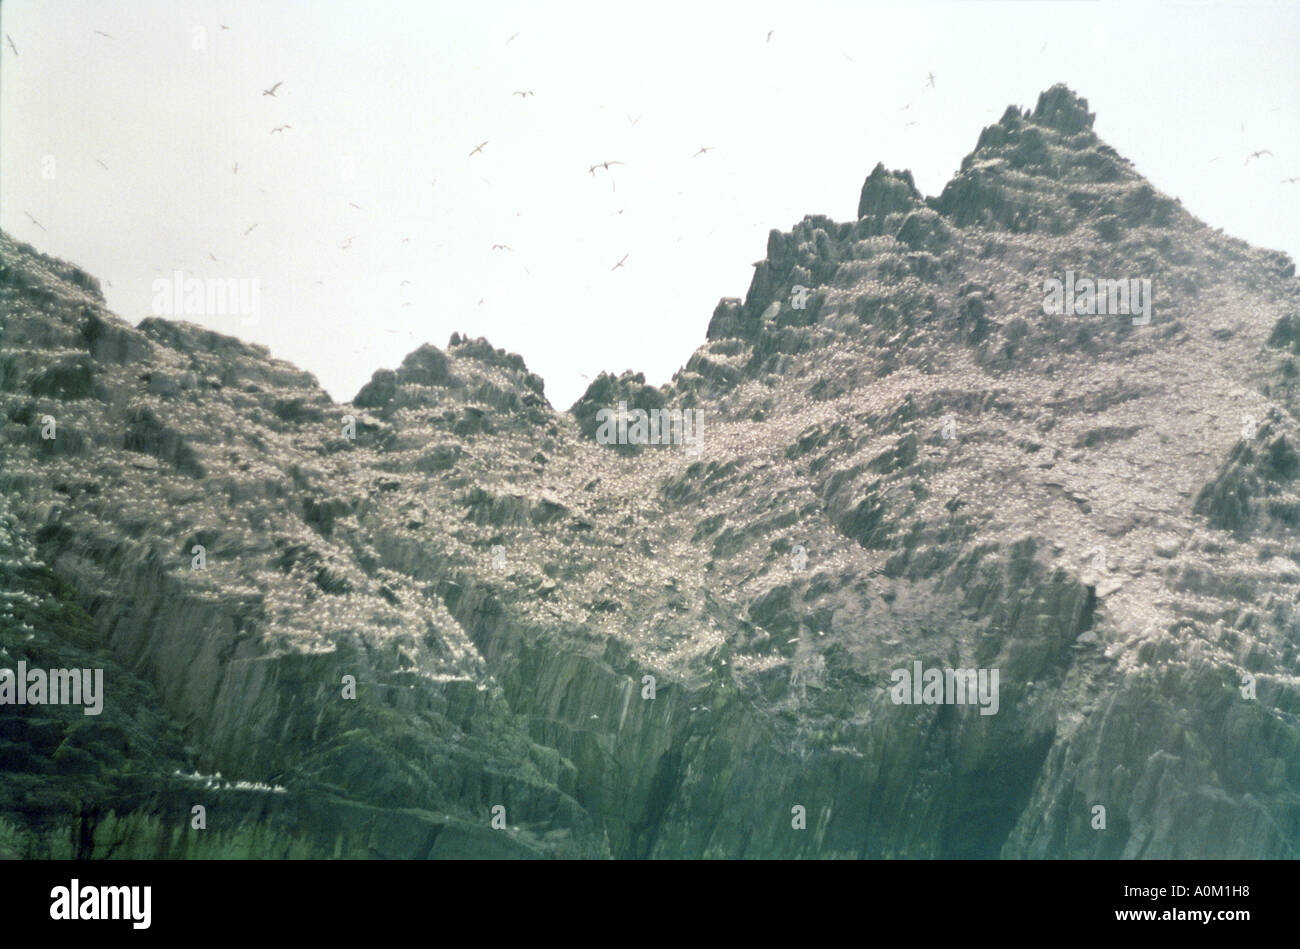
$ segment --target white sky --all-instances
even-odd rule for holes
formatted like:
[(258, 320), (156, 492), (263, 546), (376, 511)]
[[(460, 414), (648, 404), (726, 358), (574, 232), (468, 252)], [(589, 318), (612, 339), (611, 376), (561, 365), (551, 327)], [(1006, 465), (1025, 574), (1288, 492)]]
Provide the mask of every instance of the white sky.
[[(261, 320), (248, 327), (236, 316), (184, 317), (259, 343), (314, 374), (337, 401), (350, 399), (373, 372), (427, 341), (442, 347), (455, 330), (522, 354), (557, 408), (567, 408), (600, 370), (641, 369), (654, 384), (667, 381), (701, 342), (718, 298), (744, 295), (771, 228), (787, 230), (807, 213), (852, 220), (863, 180), (876, 162), (912, 170), (923, 193), (938, 194), (986, 125), (1060, 80), (1088, 99), (1100, 134), (1154, 183), (1212, 226), (1300, 259), (1300, 185), (1280, 183), (1300, 174), (1300, 3), (970, 2), (862, 3), (648, 2), (546, 3), (236, 0), (4, 0), (0, 26), (18, 48), (0, 55), (0, 227), (47, 253), (73, 261), (104, 281), (109, 307), (133, 323), (151, 314), (153, 280), (179, 269), (201, 277), (260, 280)], [(606, 159), (626, 162), (591, 176), (587, 166)], [(206, 28), (206, 48), (194, 49), (194, 28)], [(1258, 148), (1274, 155), (1243, 163)], [(281, 80), (276, 98), (260, 93)]]

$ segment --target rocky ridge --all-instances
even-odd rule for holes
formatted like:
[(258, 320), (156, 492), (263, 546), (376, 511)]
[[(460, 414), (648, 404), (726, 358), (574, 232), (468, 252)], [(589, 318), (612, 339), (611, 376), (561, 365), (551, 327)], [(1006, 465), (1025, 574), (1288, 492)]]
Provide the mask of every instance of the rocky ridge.
[[(1096, 137), (1086, 101), (1059, 85), (987, 129), (939, 197), (922, 197), (908, 173), (876, 167), (864, 182), (856, 222), (811, 217), (770, 237), (746, 297), (719, 302), (702, 345), (665, 387), (632, 373), (601, 376), (568, 412), (555, 411), (521, 358), (459, 335), (376, 374), (350, 404), (334, 404), (311, 377), (252, 344), (155, 317), (133, 328), (107, 311), (93, 277), (0, 235), (0, 553), (5, 601), (0, 664), (103, 665), (110, 698), (100, 719), (56, 707), (7, 708), (0, 717), (0, 851), (18, 856), (1099, 857), (1291, 857), (1300, 847), (1300, 371), (1300, 311), (1292, 261), (1206, 228)], [(1151, 278), (1156, 309), (1148, 326), (1123, 317), (1045, 316), (1042, 281), (1066, 274)], [(698, 408), (706, 417), (702, 445), (617, 451), (594, 440), (594, 413), (621, 400), (636, 408)], [(890, 672), (913, 664), (1000, 670), (1000, 709), (893, 704)], [(208, 807), (208, 830), (189, 828), (190, 805)], [(807, 830), (791, 829), (793, 806), (807, 808)], [(341, 698), (342, 676), (356, 677), (357, 699)], [(509, 827), (489, 825), (499, 803)]]

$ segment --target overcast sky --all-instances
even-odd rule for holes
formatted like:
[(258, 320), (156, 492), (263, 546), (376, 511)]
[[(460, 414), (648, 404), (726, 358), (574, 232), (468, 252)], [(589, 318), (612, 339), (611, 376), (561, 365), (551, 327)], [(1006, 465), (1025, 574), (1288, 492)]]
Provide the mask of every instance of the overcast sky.
[(786, 230), (808, 213), (853, 220), (863, 179), (876, 162), (912, 170), (923, 193), (936, 195), (1006, 105), (1033, 106), (1039, 92), (1060, 80), (1088, 99), (1100, 135), (1195, 215), (1235, 236), (1300, 257), (1300, 184), (1281, 183), (1300, 172), (1300, 4), (1077, 2), (760, 3), (750, 2), (537, 3), (236, 0), (5, 0), (0, 12), (0, 227), (42, 251), (73, 261), (101, 279), (110, 308), (134, 324), (151, 313), (154, 279), (174, 273), (260, 281), (260, 320), (252, 326), (235, 314), (187, 318), (259, 343), (314, 374), (336, 400), (349, 400), (377, 367), (392, 366), (423, 341), (442, 347), (456, 330), (519, 353), (544, 378), (551, 403), (566, 409), (600, 370), (640, 369), (652, 383), (666, 382), (700, 343), (719, 297), (744, 295), (771, 228)]

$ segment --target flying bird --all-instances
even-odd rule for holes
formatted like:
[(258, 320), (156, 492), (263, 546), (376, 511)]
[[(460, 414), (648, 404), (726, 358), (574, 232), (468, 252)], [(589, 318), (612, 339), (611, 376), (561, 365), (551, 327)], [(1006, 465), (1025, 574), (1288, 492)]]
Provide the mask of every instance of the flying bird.
[(340, 244), (340, 248), (345, 250), (350, 248), (351, 242), (355, 239), (355, 235), (347, 238)]
[(279, 81), (268, 89), (262, 91), (262, 95), (276, 97), (276, 91), (283, 83), (283, 81)]
[(292, 125), (286, 124), (281, 126), (273, 128), (271, 131), (271, 135), (277, 132), (282, 132), (283, 130), (290, 129)]
[(348, 202), (349, 206), (359, 210), (363, 209), (358, 205), (353, 202)]
[(94, 30), (93, 32), (110, 39), (114, 39), (111, 35), (99, 30)]
[(96, 158), (95, 160), (98, 165), (106, 170), (109, 170), (107, 165), (103, 161)]
[(18, 52), (13, 42), (11, 37), (6, 32), (5, 36), (11, 49), (13, 50), (15, 56), (17, 56)]
[(516, 91), (511, 95), (516, 95), (522, 97), (520, 98), (525, 98), (531, 95), (535, 97), (535, 93), (531, 90), (519, 90), (521, 91)]
[(917, 121), (911, 121), (906, 123), (905, 123), (904, 127), (905, 129), (911, 126), (919, 124)]
[(481, 152), (484, 147), (489, 143), (486, 141), (481, 143), (472, 150), (468, 157), (472, 157), (476, 154)]
[(1280, 183), (1288, 184), (1300, 182), (1300, 177), (1290, 177), (1292, 178), (1283, 179)]
[(255, 223), (244, 232), (244, 236), (246, 236), (254, 230), (259, 224)]
[(631, 125), (635, 126), (642, 116), (638, 116), (634, 120), (631, 116), (628, 116), (628, 120)]
[(517, 31), (516, 33), (512, 34), (506, 42), (506, 46), (515, 39), (519, 34)]
[(400, 243), (404, 244), (405, 243), (409, 242), (410, 238), (408, 237), (403, 237)]
[(702, 154), (705, 154), (716, 147), (702, 147), (691, 157), (697, 157)]
[(219, 262), (215, 256), (210, 252), (209, 251), (209, 256), (211, 260), (215, 262)]
[(770, 43), (771, 38), (775, 31), (774, 29), (768, 31), (766, 39), (766, 43)]
[(237, 175), (238, 171), (239, 165), (237, 162), (233, 164), (232, 173)]
[(399, 283), (399, 286), (403, 286), (411, 284), (409, 278), (408, 280), (404, 280)]
[(39, 228), (40, 228), (43, 232), (47, 230), (28, 212), (24, 210), (24, 214)]
[(625, 254), (623, 258), (611, 268), (611, 272), (615, 270), (623, 267), (624, 263), (630, 254)]
[(1260, 158), (1264, 156), (1272, 157), (1274, 155), (1270, 150), (1264, 149), (1252, 153), (1248, 155), (1244, 164), (1248, 164), (1250, 160)]
[(492, 244), (492, 250), (502, 250), (511, 251), (512, 249), (508, 245), (500, 244)]
[(928, 72), (928, 87), (933, 88), (935, 87), (935, 76), (932, 72)]
[(625, 163), (619, 161), (603, 161), (590, 166), (589, 173), (594, 176), (594, 173), (597, 168), (602, 168), (608, 171), (611, 164), (612, 165), (621, 165)]

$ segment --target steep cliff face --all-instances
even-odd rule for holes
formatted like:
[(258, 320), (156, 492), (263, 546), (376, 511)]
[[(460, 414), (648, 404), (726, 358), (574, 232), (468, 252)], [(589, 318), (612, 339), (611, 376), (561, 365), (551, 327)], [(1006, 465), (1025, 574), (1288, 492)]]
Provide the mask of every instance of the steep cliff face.
[[(1294, 856), (1300, 847), (1300, 371), (1300, 302), (1291, 261), (1205, 228), (1096, 138), (1085, 101), (1056, 86), (1029, 112), (1007, 109), (938, 198), (922, 197), (908, 173), (877, 168), (866, 178), (855, 223), (811, 217), (770, 241), (745, 299), (720, 302), (702, 345), (668, 386), (602, 375), (569, 413), (553, 410), (521, 358), (459, 335), (376, 374), (350, 404), (333, 404), (312, 378), (257, 348), (183, 323), (151, 318), (132, 328), (106, 311), (93, 278), (0, 236), (0, 479), (4, 610), (0, 664), (103, 666), (105, 714), (38, 706), (0, 708), (0, 850), (14, 855), (1127, 857)], [(1044, 314), (1043, 282), (1067, 276), (1151, 279), (1151, 318)], [(895, 704), (892, 673), (922, 667), (998, 670), (998, 706)], [(701, 411), (699, 437), (687, 445), (603, 445), (597, 414), (618, 404)], [(207, 807), (207, 829), (190, 827), (192, 805)]]

